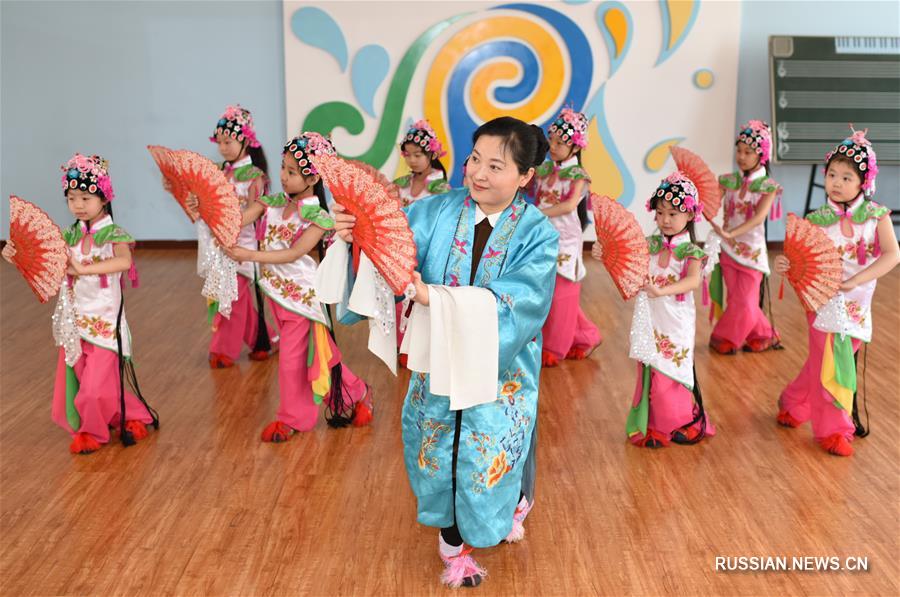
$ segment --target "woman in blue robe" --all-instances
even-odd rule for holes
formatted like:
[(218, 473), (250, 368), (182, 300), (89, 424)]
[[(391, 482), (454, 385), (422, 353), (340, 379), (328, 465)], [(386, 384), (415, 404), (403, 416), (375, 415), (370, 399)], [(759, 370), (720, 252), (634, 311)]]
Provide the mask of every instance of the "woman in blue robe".
[[(444, 295), (443, 303), (465, 304), (464, 317), (496, 322), (496, 331), (489, 329), (468, 341), (498, 348), (490, 354), (477, 355), (488, 371), (498, 372), (495, 388), (489, 384), (490, 396), (476, 404), (454, 405), (451, 397), (432, 392), (432, 373), (416, 372), (411, 355), (410, 368), (414, 370), (402, 412), (404, 457), (410, 483), (418, 501), (418, 522), (440, 528), (439, 551), (445, 566), (441, 581), (452, 586), (478, 585), (486, 573), (471, 556), (472, 547), (484, 548), (496, 545), (509, 536), (515, 515), (520, 526), (529, 505), (522, 495), (522, 476), (536, 420), (541, 359), (541, 329), (549, 310), (554, 288), (558, 242), (557, 231), (537, 208), (525, 202), (522, 191), (547, 152), (547, 142), (541, 129), (507, 116), (483, 124), (473, 135), (474, 148), (468, 160), (466, 173), (469, 186), (415, 202), (406, 211), (417, 247), (418, 263), (415, 302), (424, 307)], [(336, 207), (336, 229), (340, 237), (351, 243), (354, 218)], [(482, 288), (481, 292), (455, 293), (462, 287)], [(475, 302), (466, 303), (463, 296), (475, 296)]]

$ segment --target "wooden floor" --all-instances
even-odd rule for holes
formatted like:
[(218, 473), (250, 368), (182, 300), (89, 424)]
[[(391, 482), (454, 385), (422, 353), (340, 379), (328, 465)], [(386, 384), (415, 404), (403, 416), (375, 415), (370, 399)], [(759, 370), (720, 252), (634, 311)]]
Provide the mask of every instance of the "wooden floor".
[[(50, 331), (51, 305), (39, 305), (11, 266), (0, 262), (2, 323), (2, 399), (0, 403), (0, 536), (2, 540), (2, 595), (446, 595), (438, 582), (437, 531), (416, 524), (414, 501), (403, 470), (399, 421), (408, 375), (394, 378), (366, 352), (363, 326), (339, 330), (339, 343), (353, 369), (375, 387), (376, 417), (370, 428), (333, 430), (323, 424), (283, 445), (263, 445), (258, 435), (277, 409), (277, 363), (251, 363), (244, 358), (234, 370), (209, 371), (205, 358), (208, 335), (192, 250), (144, 250), (138, 255), (143, 286), (127, 296), (141, 388), (162, 416), (162, 428), (133, 448), (113, 443), (89, 457), (68, 454), (69, 436), (50, 421), (50, 400), (56, 355)], [(704, 313), (699, 316), (697, 366), (707, 408), (718, 428), (718, 435), (698, 446), (648, 450), (626, 445), (623, 422), (634, 384), (634, 364), (626, 358), (631, 313), (596, 262), (590, 261), (581, 302), (605, 334), (605, 342), (588, 361), (566, 363), (542, 374), (537, 504), (528, 520), (526, 541), (480, 551), (480, 561), (490, 572), (478, 595), (897, 595), (900, 529), (898, 415), (898, 297), (900, 269), (881, 282), (876, 295), (875, 336), (867, 355), (866, 391), (873, 435), (855, 443), (856, 455), (848, 460), (827, 455), (813, 443), (809, 426), (791, 431), (775, 426), (776, 397), (806, 357), (806, 323), (792, 290), (773, 308), (787, 351), (712, 357), (704, 345), (710, 331)], [(716, 572), (715, 556), (865, 556), (869, 572)]]

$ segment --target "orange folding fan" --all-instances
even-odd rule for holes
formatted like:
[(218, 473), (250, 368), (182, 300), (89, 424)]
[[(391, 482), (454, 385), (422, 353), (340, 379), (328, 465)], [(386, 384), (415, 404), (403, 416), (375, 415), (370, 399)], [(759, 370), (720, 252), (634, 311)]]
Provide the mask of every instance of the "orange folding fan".
[(703, 213), (707, 220), (713, 220), (721, 205), (721, 193), (717, 177), (700, 157), (689, 150), (676, 146), (671, 146), (670, 151), (677, 168), (694, 183), (698, 190)]
[(603, 263), (613, 280), (623, 299), (627, 300), (635, 296), (648, 280), (650, 256), (646, 239), (633, 213), (609, 197), (590, 194), (598, 243), (600, 243)]
[(9, 199), (10, 205), (10, 231), (9, 240), (13, 243), (16, 252), (12, 259), (13, 262), (40, 301), (44, 303), (57, 293), (65, 278), (68, 260), (67, 247), (59, 228), (44, 211), (31, 203), (12, 194)]
[(406, 215), (401, 209), (399, 196), (383, 176), (377, 175), (368, 167), (330, 155), (310, 156), (318, 172), (329, 187), (336, 202), (357, 218), (353, 232), (354, 242), (354, 260), (358, 262), (358, 251), (362, 250), (369, 258), (396, 295), (402, 295), (413, 280), (413, 274), (417, 264), (416, 247)]
[[(842, 268), (840, 251), (821, 228), (793, 214), (788, 214), (786, 225), (786, 232), (784, 244), (784, 256), (790, 261), (790, 268), (787, 273), (788, 280), (793, 287), (804, 308), (809, 311), (816, 311), (838, 293), (842, 279)], [(779, 294), (780, 299), (783, 295), (783, 278)]]
[(180, 182), (188, 191), (197, 197), (200, 217), (208, 226), (219, 244), (227, 248), (235, 245), (240, 231), (242, 215), (239, 202), (234, 185), (227, 180), (225, 175), (215, 163), (200, 154), (185, 150), (174, 151), (172, 158)]
[(168, 190), (176, 200), (191, 220), (195, 222), (195, 217), (187, 207), (187, 200), (190, 192), (179, 176), (179, 172), (173, 158), (175, 152), (163, 146), (148, 145), (147, 147), (162, 174), (164, 179), (168, 184)]

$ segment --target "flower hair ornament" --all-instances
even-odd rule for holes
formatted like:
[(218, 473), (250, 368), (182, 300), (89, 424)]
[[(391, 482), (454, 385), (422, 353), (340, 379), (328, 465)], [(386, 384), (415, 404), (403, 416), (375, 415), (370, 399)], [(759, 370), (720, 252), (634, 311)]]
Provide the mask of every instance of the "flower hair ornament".
[(850, 123), (852, 135), (843, 141), (825, 156), (825, 169), (834, 157), (842, 156), (852, 162), (863, 180), (861, 187), (867, 197), (872, 196), (876, 191), (875, 181), (878, 171), (876, 153), (871, 143), (866, 137), (868, 130), (856, 131)]
[(760, 165), (766, 165), (770, 160), (771, 156), (772, 140), (770, 128), (768, 124), (761, 120), (751, 120), (742, 125), (737, 138), (736, 143), (743, 143), (751, 147), (760, 157)]
[(291, 154), (297, 161), (303, 176), (308, 176), (318, 174), (318, 172), (310, 159), (310, 156), (328, 155), (338, 155), (330, 140), (315, 132), (303, 132), (291, 139), (284, 145), (283, 153)]
[(427, 152), (433, 154), (437, 159), (447, 154), (442, 145), (435, 132), (427, 120), (422, 119), (417, 121), (407, 130), (406, 134), (401, 142), (401, 152), (404, 145), (408, 143), (412, 143), (417, 145)]
[(60, 168), (63, 172), (61, 183), (64, 191), (79, 189), (94, 194), (100, 193), (106, 200), (111, 201), (115, 198), (109, 174), (109, 166), (108, 161), (98, 155), (87, 156), (77, 153)]
[(221, 134), (227, 135), (239, 142), (247, 141), (249, 146), (255, 148), (260, 147), (253, 124), (253, 119), (250, 111), (242, 107), (239, 105), (229, 105), (218, 121), (216, 127), (214, 134), (210, 137), (210, 142), (216, 142), (216, 135)]
[(577, 112), (569, 108), (564, 108), (560, 113), (556, 119), (548, 128), (548, 133), (557, 135), (568, 145), (574, 145), (582, 149), (586, 147), (588, 143), (588, 119), (583, 113)]
[(690, 179), (681, 172), (677, 170), (662, 180), (656, 191), (646, 203), (646, 209), (650, 212), (654, 211), (653, 204), (654, 199), (668, 201), (681, 212), (694, 214), (693, 220), (698, 222), (701, 218), (702, 208), (697, 187)]

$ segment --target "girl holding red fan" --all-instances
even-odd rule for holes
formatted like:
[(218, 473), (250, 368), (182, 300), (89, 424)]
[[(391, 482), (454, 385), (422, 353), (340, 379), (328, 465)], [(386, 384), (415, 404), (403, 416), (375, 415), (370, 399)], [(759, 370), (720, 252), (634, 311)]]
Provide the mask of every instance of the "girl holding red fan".
[[(826, 204), (808, 216), (807, 220), (823, 229), (839, 250), (843, 269), (842, 283), (836, 296), (816, 312), (808, 312), (809, 332), (809, 355), (800, 373), (783, 391), (779, 400), (778, 424), (794, 428), (811, 419), (814, 437), (826, 451), (839, 456), (852, 456), (854, 435), (865, 436), (868, 432), (859, 421), (856, 409), (856, 365), (854, 355), (862, 343), (871, 341), (872, 327), (871, 303), (877, 279), (891, 271), (900, 260), (900, 252), (888, 209), (872, 201), (878, 169), (874, 148), (865, 136), (866, 131), (856, 131), (825, 156), (825, 181)], [(777, 256), (774, 269), (784, 275), (792, 266), (784, 256)]]
[[(734, 354), (739, 349), (751, 352), (759, 352), (779, 346), (779, 336), (761, 308), (761, 288), (763, 277), (769, 274), (765, 226), (766, 216), (771, 213), (773, 219), (780, 218), (780, 201), (781, 187), (769, 176), (768, 165), (771, 154), (771, 134), (768, 126), (764, 121), (752, 120), (741, 127), (736, 143), (736, 161), (739, 171), (718, 178), (724, 193), (724, 225), (720, 227), (712, 221), (712, 226), (723, 241), (719, 264), (714, 271), (710, 286), (714, 314), (718, 313), (720, 317), (711, 334), (710, 345), (719, 354)], [(727, 289), (727, 298), (722, 294)]]
[(693, 222), (700, 219), (703, 205), (697, 185), (681, 171), (675, 171), (663, 180), (646, 205), (647, 210), (654, 213), (659, 232), (647, 238), (650, 257), (650, 281), (644, 288), (645, 296), (638, 295), (632, 326), (630, 356), (639, 360), (637, 382), (626, 425), (629, 440), (636, 445), (648, 447), (664, 447), (672, 441), (681, 444), (693, 444), (716, 432), (705, 413), (693, 363), (695, 326), (695, 310), (693, 291), (701, 285), (701, 265), (706, 255), (694, 240)]
[[(243, 214), (237, 245), (250, 250), (258, 248), (256, 218), (247, 209), (268, 192), (267, 160), (254, 130), (252, 113), (238, 105), (228, 106), (218, 121), (210, 141), (215, 143), (223, 159), (222, 168), (229, 182), (233, 184), (240, 200)], [(272, 347), (264, 315), (262, 297), (256, 285), (257, 269), (251, 261), (238, 265), (238, 296), (231, 306), (231, 314), (227, 318), (213, 311), (212, 328), (213, 332), (209, 348), (209, 363), (211, 368), (230, 368), (240, 356), (243, 343), (251, 349), (250, 360), (266, 360)], [(203, 270), (204, 245), (212, 241), (208, 226), (197, 219), (200, 262), (198, 268)]]
[(411, 172), (393, 181), (397, 185), (403, 205), (407, 206), (424, 197), (446, 193), (450, 190), (445, 169), (439, 158), (446, 154), (434, 130), (425, 119), (416, 122), (409, 128), (399, 146), (401, 154)]
[(589, 194), (590, 176), (580, 165), (580, 156), (588, 141), (588, 122), (585, 115), (566, 108), (549, 127), (549, 159), (536, 169), (533, 185), (537, 205), (548, 218), (560, 234), (559, 253), (557, 260), (557, 276), (551, 309), (542, 331), (544, 339), (542, 357), (543, 367), (556, 366), (561, 359), (583, 359), (602, 342), (600, 331), (584, 314), (580, 306), (581, 281), (586, 273), (582, 258), (584, 228), (587, 223), (587, 202)]
[[(72, 434), (71, 453), (92, 453), (110, 440), (110, 427), (118, 426), (122, 443), (128, 445), (148, 436), (147, 423), (158, 427), (158, 418), (139, 393), (132, 363), (131, 336), (124, 312), (122, 274), (127, 271), (133, 286), (137, 286), (137, 275), (132, 256), (134, 238), (113, 222), (111, 202), (114, 198), (107, 161), (100, 157), (75, 154), (63, 167), (62, 185), (68, 208), (78, 221), (62, 232), (69, 252), (68, 276), (60, 295), (60, 303), (54, 316), (54, 335), (62, 341), (55, 380), (52, 410), (52, 420)], [(3, 251), (3, 257), (10, 262), (17, 251), (15, 245), (9, 242)], [(124, 390), (124, 375), (137, 395)]]
[(228, 255), (239, 262), (260, 264), (259, 286), (267, 296), (280, 333), (279, 366), (279, 408), (276, 419), (266, 427), (262, 434), (263, 441), (285, 442), (297, 431), (308, 431), (314, 428), (318, 417), (318, 404), (325, 402), (327, 422), (333, 427), (367, 425), (372, 419), (372, 404), (369, 386), (341, 364), (341, 354), (335, 342), (329, 314), (317, 298), (314, 288), (316, 262), (308, 253), (318, 247), (321, 255), (323, 237), (334, 229), (334, 223), (329, 215), (322, 181), (310, 159), (310, 155), (336, 153), (330, 142), (319, 134), (309, 132), (293, 138), (284, 146), (281, 170), (282, 193), (262, 196), (245, 210), (245, 218), (262, 219), (260, 226), (260, 250), (253, 250), (240, 246), (225, 251)]

